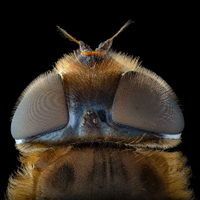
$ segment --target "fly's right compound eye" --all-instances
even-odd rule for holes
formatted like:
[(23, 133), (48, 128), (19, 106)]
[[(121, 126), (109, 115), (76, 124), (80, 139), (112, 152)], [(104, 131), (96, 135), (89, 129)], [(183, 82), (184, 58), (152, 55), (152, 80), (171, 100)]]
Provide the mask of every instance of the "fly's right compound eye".
[(175, 96), (172, 91), (168, 84), (154, 73), (144, 68), (140, 68), (139, 70), (126, 72), (122, 77), (119, 83), (115, 96), (112, 111), (112, 115), (113, 121), (119, 124), (132, 127), (140, 130), (150, 132), (165, 138), (178, 139), (180, 135), (184, 128), (184, 119), (181, 111), (175, 99)]

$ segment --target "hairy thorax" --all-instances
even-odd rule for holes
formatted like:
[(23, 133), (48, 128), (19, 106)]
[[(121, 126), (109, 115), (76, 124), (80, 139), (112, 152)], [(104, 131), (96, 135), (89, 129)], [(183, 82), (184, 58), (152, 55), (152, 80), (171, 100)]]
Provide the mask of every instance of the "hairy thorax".
[(13, 195), (25, 195), (27, 199), (67, 199), (96, 199), (180, 199), (188, 199), (189, 192), (182, 186), (188, 184), (185, 176), (188, 174), (188, 170), (185, 166), (186, 159), (179, 152), (168, 152), (157, 150), (151, 150), (135, 148), (115, 147), (113, 145), (93, 144), (91, 147), (86, 144), (74, 147), (72, 146), (54, 148), (50, 150), (41, 152), (33, 152), (27, 157), (23, 157), (23, 161), (25, 165), (26, 172), (16, 180), (14, 184), (18, 185), (18, 189), (14, 191)]

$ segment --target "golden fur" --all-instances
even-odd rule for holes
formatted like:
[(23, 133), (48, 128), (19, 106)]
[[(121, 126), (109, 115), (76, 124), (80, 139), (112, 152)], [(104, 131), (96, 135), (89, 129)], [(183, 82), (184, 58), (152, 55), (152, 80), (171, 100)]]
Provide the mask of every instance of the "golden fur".
[[(192, 199), (193, 194), (191, 190), (187, 189), (189, 184), (188, 179), (190, 175), (190, 168), (186, 166), (187, 159), (179, 152), (167, 152), (160, 150), (152, 150), (144, 148), (129, 149), (125, 148), (115, 148), (110, 145), (101, 145), (88, 147), (88, 145), (78, 146), (58, 147), (50, 148), (43, 146), (43, 150), (34, 151), (34, 147), (30, 147), (30, 153), (22, 153), (21, 160), (23, 164), (21, 169), (18, 172), (15, 178), (11, 177), (8, 192), (9, 199), (40, 199), (43, 195), (47, 195), (48, 199), (59, 199), (57, 197), (62, 194), (51, 187), (51, 178), (58, 167), (63, 163), (67, 162), (71, 164), (79, 176), (82, 175), (82, 178), (75, 177), (78, 179), (79, 183), (76, 187), (76, 194), (81, 196), (81, 192), (79, 194), (78, 191), (91, 192), (91, 197), (86, 199), (93, 199), (92, 196), (96, 195), (96, 200), (99, 197), (104, 198), (100, 195), (106, 193), (106, 188), (99, 190), (96, 187), (92, 192), (89, 190), (90, 186), (90, 182), (85, 182), (88, 175), (95, 163), (99, 165), (96, 158), (100, 155), (98, 160), (105, 159), (106, 163), (114, 154), (114, 158), (117, 159), (118, 164), (123, 163), (125, 169), (127, 174), (126, 181), (120, 176), (116, 176), (116, 180), (112, 182), (109, 178), (109, 169), (105, 170), (108, 177), (105, 181), (108, 185), (112, 183), (116, 185), (119, 184), (119, 188), (123, 188), (125, 183), (129, 190), (126, 192), (129, 198), (132, 194), (133, 200), (137, 195), (134, 189), (145, 199), (183, 199), (187, 200)], [(117, 191), (110, 189), (110, 194), (114, 196), (119, 196), (119, 199), (123, 199)], [(148, 170), (145, 174), (143, 182), (141, 182), (141, 177), (145, 170)], [(73, 191), (69, 191), (69, 199), (73, 199), (71, 195)], [(93, 180), (91, 182), (94, 186), (97, 182)], [(98, 182), (98, 184), (105, 184), (105, 182)], [(99, 173), (98, 168), (95, 173)], [(98, 194), (101, 190), (102, 194)], [(59, 195), (54, 197), (54, 194)]]

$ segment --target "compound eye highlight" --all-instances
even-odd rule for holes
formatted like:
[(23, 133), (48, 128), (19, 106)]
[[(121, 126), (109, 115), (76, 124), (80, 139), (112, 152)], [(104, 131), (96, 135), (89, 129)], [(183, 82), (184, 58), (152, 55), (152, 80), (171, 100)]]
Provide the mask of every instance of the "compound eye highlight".
[(14, 139), (24, 139), (31, 138), (40, 134), (45, 133), (52, 132), (61, 128), (67, 125), (68, 121), (68, 113), (62, 81), (60, 75), (51, 72), (46, 74), (42, 75), (37, 78), (27, 87), (22, 95), (21, 100), (14, 114), (11, 125), (11, 132)]
[(112, 115), (113, 121), (119, 124), (136, 128), (144, 131), (156, 133), (156, 135), (166, 138), (178, 139), (178, 135), (183, 131), (184, 127), (184, 120), (182, 112), (177, 103), (175, 95), (171, 89), (164, 80), (163, 80), (154, 73), (144, 68), (140, 68), (135, 71), (129, 71), (123, 74), (118, 86), (115, 96), (112, 111)]

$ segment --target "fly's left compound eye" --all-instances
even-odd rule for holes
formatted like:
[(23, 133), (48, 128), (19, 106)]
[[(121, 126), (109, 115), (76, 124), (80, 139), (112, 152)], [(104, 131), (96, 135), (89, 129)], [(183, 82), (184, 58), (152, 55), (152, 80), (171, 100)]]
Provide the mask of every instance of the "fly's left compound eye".
[(11, 127), (11, 132), (14, 139), (25, 139), (33, 137), (43, 133), (50, 132), (61, 128), (68, 123), (68, 113), (67, 108), (64, 91), (61, 78), (58, 74), (52, 72), (45, 75), (40, 76), (33, 81), (27, 88), (25, 91), (21, 101), (18, 106), (13, 117)]
[(175, 96), (172, 91), (170, 87), (159, 77), (152, 72), (148, 70), (144, 69), (133, 71), (129, 71), (124, 74), (120, 80), (118, 88), (116, 92), (113, 106), (112, 111), (112, 115), (114, 122), (127, 126), (133, 127), (138, 129), (155, 133), (163, 137), (170, 138), (175, 134), (176, 139), (176, 134), (180, 134), (184, 127), (184, 121), (182, 113), (175, 99)]

